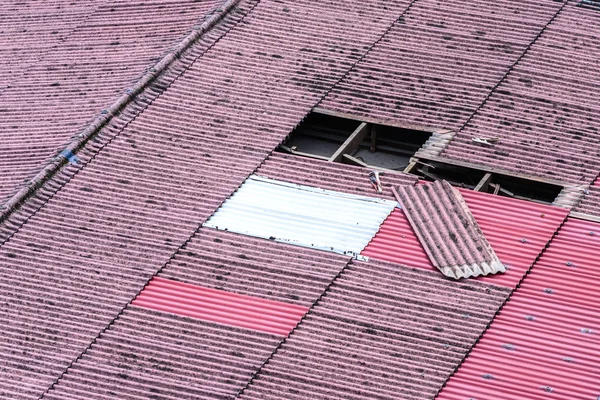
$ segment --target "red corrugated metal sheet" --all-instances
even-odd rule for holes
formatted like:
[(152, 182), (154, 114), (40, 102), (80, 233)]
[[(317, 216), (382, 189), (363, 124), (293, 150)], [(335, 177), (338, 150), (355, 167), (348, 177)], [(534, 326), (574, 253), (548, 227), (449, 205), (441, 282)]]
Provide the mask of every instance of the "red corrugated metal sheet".
[(473, 282), (466, 284), (445, 279), (441, 274), (379, 262), (353, 262), (339, 277), (264, 367), (241, 397), (267, 399), (298, 399), (329, 398), (362, 399), (368, 398), (387, 399), (431, 399), (481, 333), (508, 294), (509, 290)]
[(486, 2), (419, 0), (351, 74), (334, 89), (320, 106), (330, 110), (356, 114), (366, 117), (434, 127), (459, 128), (480, 105), (489, 93), (561, 6), (560, 2), (531, 0), (515, 2), (509, 0)]
[(287, 336), (308, 310), (308, 307), (298, 306), (225, 291), (185, 283), (159, 277), (155, 277), (149, 284), (133, 301), (133, 305), (213, 322), (255, 330), (278, 335)]
[(561, 229), (520, 287), (513, 294), (507, 304), (457, 372), (449, 381), (438, 398), (442, 400), (462, 400), (466, 398), (485, 400), (516, 398), (526, 400), (549, 399), (572, 400), (597, 399), (600, 393), (600, 307), (597, 300), (600, 293), (597, 282), (600, 277), (600, 224), (570, 218)]
[(595, 180), (595, 181), (584, 195), (580, 203), (574, 210), (574, 211), (600, 217), (600, 177)]
[(383, 191), (381, 195), (373, 188), (368, 175), (373, 170), (365, 168), (337, 163), (330, 163), (325, 161), (283, 153), (273, 152), (261, 165), (256, 173), (259, 175), (303, 185), (353, 194), (396, 200), (391, 190), (392, 186), (407, 185), (414, 185), (418, 179), (414, 176), (402, 173), (380, 172), (380, 178)]
[(24, 180), (29, 179), (51, 158), (59, 153), (71, 137), (80, 133), (91, 120), (119, 98), (127, 88), (133, 87), (140, 77), (189, 31), (196, 22), (204, 20), (206, 16), (225, 0), (161, 0), (149, 2), (130, 1), (102, 2), (63, 40), (57, 41), (52, 49), (41, 55), (39, 60), (30, 65), (22, 64), (23, 75), (0, 94), (0, 192), (0, 202), (22, 185)]
[(232, 398), (246, 383), (251, 375), (273, 351), (281, 340), (279, 336), (167, 314), (133, 306), (126, 309), (116, 324), (99, 338), (88, 352), (73, 365), (54, 388), (44, 395), (44, 399), (64, 400), (97, 399), (219, 399)]
[[(600, 70), (597, 63), (600, 44), (600, 13), (594, 10), (578, 7), (576, 2), (570, 2), (520, 61), (466, 128), (457, 134), (442, 155), (449, 159), (461, 160), (515, 172), (529, 174), (573, 183), (590, 184), (600, 171), (600, 98), (597, 94), (600, 90)], [(494, 146), (483, 146), (472, 142), (472, 137), (491, 137), (499, 137), (499, 141)]]
[(401, 186), (395, 189), (398, 200), (402, 207), (403, 213), (411, 225), (412, 229), (429, 258), (430, 262), (445, 275), (457, 279), (477, 276), (500, 272), (505, 272), (505, 268), (500, 261), (478, 225), (459, 191), (455, 189), (446, 181), (437, 181), (429, 185)]
[[(11, 389), (13, 398), (36, 398), (74, 361), (193, 233), (299, 122), (322, 96), (375, 41), (404, 8), (407, 2), (377, 2), (356, 2), (341, 16), (338, 3), (297, 2), (260, 2), (240, 25), (235, 23), (254, 3), (241, 2), (232, 17), (210, 31), (179, 59), (175, 73), (185, 73), (174, 81), (157, 81), (120, 118), (108, 125), (80, 156), (82, 165), (66, 167), (36, 193), (34, 207), (27, 213), (14, 215), (3, 227), (10, 238), (0, 247), (0, 278), (5, 308), (0, 317), (4, 342), (12, 344), (0, 360), (0, 392)], [(345, 49), (341, 52), (331, 52), (332, 48)]]
[[(511, 287), (515, 287), (559, 227), (568, 213), (565, 209), (461, 189), (461, 193), (480, 227), (501, 261), (508, 266), (506, 273), (477, 278), (487, 283)], [(401, 210), (395, 210), (382, 225), (380, 230), (362, 253), (363, 255), (418, 268), (434, 269), (408, 222)]]

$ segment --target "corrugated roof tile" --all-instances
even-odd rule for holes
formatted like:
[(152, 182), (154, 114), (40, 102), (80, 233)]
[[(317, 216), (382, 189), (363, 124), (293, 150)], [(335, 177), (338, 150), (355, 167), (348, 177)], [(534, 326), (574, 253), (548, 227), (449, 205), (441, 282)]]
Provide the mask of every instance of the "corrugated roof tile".
[(272, 352), (281, 340), (280, 336), (196, 320), (137, 307), (130, 306), (113, 327), (105, 332), (82, 358), (78, 359), (62, 378), (60, 382), (44, 395), (44, 399), (60, 399), (157, 398), (173, 400), (180, 399), (219, 399), (232, 397), (247, 381), (252, 374)]
[(560, 2), (540, 2), (531, 0), (516, 2), (504, 0), (491, 3), (481, 2), (418, 0), (347, 78), (334, 88), (320, 106), (325, 109), (363, 116), (367, 119), (387, 120), (419, 126), (459, 129), (477, 109), (493, 88), (502, 78), (561, 6)]
[[(474, 278), (488, 283), (511, 287), (515, 287), (565, 219), (569, 210), (474, 191), (459, 189), (477, 222), (494, 250), (507, 268), (507, 273)], [(429, 269), (435, 268), (432, 264), (402, 211), (395, 209), (381, 226), (379, 231), (362, 253), (362, 255), (414, 267)]]
[[(120, 97), (126, 89), (133, 87), (147, 69), (151, 67), (197, 23), (221, 4), (224, 0), (165, 0), (141, 3), (129, 1), (121, 2), (103, 1), (88, 7), (86, 16), (73, 23), (72, 32), (62, 40), (58, 40), (43, 54), (36, 54), (40, 59), (27, 65), (24, 59), (21, 63), (22, 76), (0, 93), (0, 169), (0, 202), (2, 202), (64, 148), (72, 137), (80, 133), (90, 121)], [(62, 12), (77, 19), (77, 13), (84, 10), (69, 3)], [(41, 43), (48, 39), (38, 38)]]
[(395, 200), (391, 188), (400, 185), (412, 185), (416, 183), (418, 177), (400, 172), (396, 173), (390, 172), (380, 172), (380, 176), (383, 192), (380, 194), (374, 189), (369, 180), (369, 172), (378, 170), (336, 163), (333, 163), (311, 158), (277, 152), (273, 152), (261, 165), (256, 173), (259, 175), (294, 183), (347, 193)]
[(403, 267), (388, 263), (370, 261), (366, 263), (354, 262), (337, 278), (329, 289), (256, 376), (240, 398), (286, 399), (337, 398), (421, 399), (432, 397), (478, 337), (508, 294), (509, 290), (472, 282), (465, 284), (450, 281), (435, 273)]
[[(288, 3), (262, 2), (238, 25), (236, 21), (256, 3), (241, 1), (231, 19), (226, 19), (200, 39), (169, 71), (171, 80), (158, 80), (158, 86), (151, 86), (116, 119), (102, 129), (83, 151), (76, 152), (82, 162), (62, 169), (35, 194), (22, 210), (3, 222), (0, 275), (6, 308), (0, 313), (5, 343), (12, 343), (5, 353), (19, 355), (0, 361), (0, 393), (11, 390), (11, 398), (37, 398), (85, 349), (189, 238), (199, 226), (248, 177), (315, 104), (324, 93), (367, 50), (409, 2), (354, 2), (352, 11), (339, 18), (339, 4), (323, 2)], [(353, 51), (332, 52), (333, 48)], [(290, 28), (299, 34), (290, 35)]]
[[(438, 400), (459, 400), (470, 397), (480, 399), (517, 398), (526, 400), (546, 397), (563, 400), (594, 399), (600, 395), (600, 340), (597, 335), (600, 331), (600, 308), (597, 301), (599, 292), (597, 283), (600, 273), (597, 267), (600, 260), (600, 235), (591, 233), (600, 231), (600, 224), (569, 218), (550, 245), (515, 292), (462, 365), (440, 393)], [(484, 375), (492, 378), (483, 379)]]
[[(600, 98), (596, 95), (600, 90), (600, 71), (597, 67), (597, 59), (600, 52), (600, 37), (597, 30), (600, 25), (600, 12), (578, 7), (570, 1), (497, 89), (464, 130), (458, 132), (442, 154), (445, 159), (464, 161), (513, 172), (578, 184), (590, 184), (600, 171), (600, 136), (597, 129), (600, 124)], [(473, 142), (472, 137), (498, 137), (499, 141), (492, 146), (483, 146)]]
[(397, 195), (403, 211), (420, 243), (427, 254), (431, 263), (445, 275), (456, 279), (473, 277), (501, 272), (505, 272), (505, 268), (500, 261), (471, 213), (460, 192), (445, 181), (437, 181), (429, 185), (401, 186), (397, 187)]

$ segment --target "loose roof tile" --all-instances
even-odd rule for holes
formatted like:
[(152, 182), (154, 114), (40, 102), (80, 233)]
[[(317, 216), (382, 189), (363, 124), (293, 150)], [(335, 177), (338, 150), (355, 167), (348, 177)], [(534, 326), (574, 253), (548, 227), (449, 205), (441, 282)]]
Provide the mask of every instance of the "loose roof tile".
[(132, 302), (132, 305), (227, 325), (240, 327), (278, 335), (287, 336), (309, 309), (306, 307), (262, 299), (258, 297), (248, 296), (176, 281), (155, 276), (151, 281)]
[[(600, 98), (596, 95), (600, 89), (600, 71), (597, 67), (597, 60), (600, 53), (600, 37), (597, 30), (600, 25), (600, 12), (578, 7), (570, 1), (497, 89), (464, 130), (458, 132), (442, 154), (445, 159), (464, 161), (517, 173), (578, 184), (590, 184), (600, 171), (600, 136), (598, 132), (600, 124)], [(498, 136), (498, 141), (490, 147), (473, 142), (472, 138)]]
[[(5, 358), (0, 362), (0, 390), (10, 389), (16, 398), (37, 398), (113, 319), (153, 275), (170, 259), (172, 255), (283, 139), (324, 94), (377, 39), (409, 2), (358, 2), (340, 18), (338, 3), (314, 2), (262, 2), (237, 26), (237, 20), (227, 20), (192, 46), (178, 65), (179, 78), (147, 89), (155, 94), (148, 99), (136, 98), (129, 113), (105, 127), (85, 149), (77, 153), (81, 163), (61, 169), (36, 195), (28, 214), (17, 214), (2, 223), (6, 240), (0, 248), (0, 278), (7, 286), (5, 301), (7, 309), (0, 317), (17, 360)], [(241, 2), (236, 12), (244, 15), (255, 3)], [(9, 330), (16, 314), (22, 328)], [(24, 301), (22, 291), (15, 291), (15, 285), (27, 288)], [(290, 35), (290, 28), (303, 34)], [(332, 52), (332, 48), (353, 51)], [(193, 65), (183, 63), (192, 57)]]
[(595, 179), (595, 181), (586, 192), (578, 206), (574, 208), (574, 211), (594, 216), (600, 217), (600, 177)]
[[(474, 278), (483, 282), (510, 287), (515, 287), (560, 226), (569, 212), (566, 209), (492, 195), (463, 189), (459, 189), (475, 219), (497, 255), (507, 268), (507, 273)], [(377, 234), (361, 254), (370, 257), (389, 261), (408, 266), (429, 269), (435, 269), (424, 250), (401, 209), (395, 210), (381, 226)]]
[(396, 206), (396, 202), (383, 199), (353, 195), (275, 180), (252, 174), (203, 226), (282, 242), (355, 256), (359, 254), (377, 231), (384, 220)]
[(597, 301), (599, 293), (597, 282), (600, 277), (599, 265), (600, 224), (569, 218), (547, 249), (515, 292), (462, 365), (440, 393), (438, 400), (456, 400), (470, 397), (480, 399), (517, 398), (526, 400), (548, 398), (565, 400), (594, 399), (600, 395), (600, 338), (600, 308)]
[(78, 359), (57, 384), (44, 395), (44, 399), (71, 399), (92, 398), (97, 399), (120, 398), (204, 399), (217, 399), (230, 398), (245, 385), (252, 374), (272, 352), (280, 341), (280, 336), (250, 330), (221, 325), (130, 306), (113, 327), (105, 332), (82, 358)]
[(391, 190), (392, 186), (407, 185), (412, 185), (416, 183), (417, 177), (400, 172), (396, 173), (388, 172), (380, 172), (380, 179), (383, 191), (380, 195), (372, 186), (369, 179), (369, 172), (378, 170), (348, 165), (343, 165), (305, 157), (277, 152), (273, 152), (261, 165), (256, 173), (259, 175), (294, 183), (347, 193), (396, 200)]
[(279, 398), (294, 399), (343, 397), (347, 398), (414, 399), (431, 398), (462, 359), (464, 354), (476, 340), (508, 294), (508, 290), (473, 282), (467, 285), (447, 280), (437, 273), (402, 267), (388, 263), (372, 262), (366, 263), (354, 262), (337, 278), (329, 289), (256, 376), (240, 398)]
[[(143, 3), (130, 1), (120, 2), (106, 1), (87, 6), (89, 15), (81, 17), (68, 36), (56, 41), (40, 59), (27, 65), (25, 60), (21, 61), (22, 76), (11, 83), (10, 87), (0, 92), (0, 182), (0, 204), (12, 194), (67, 145), (70, 139), (80, 133), (91, 121), (120, 97), (124, 91), (133, 87), (148, 68), (153, 66), (199, 21), (221, 4), (223, 0), (160, 0)], [(62, 12), (76, 19), (81, 6), (66, 5)]]
[(320, 296), (334, 278), (349, 261), (349, 257), (331, 253), (276, 242), (202, 227), (188, 243), (185, 250), (178, 253), (169, 264), (159, 273), (161, 277), (235, 293), (308, 307)]
[(397, 121), (416, 126), (459, 129), (483, 102), (492, 89), (503, 77), (544, 27), (561, 7), (561, 2), (531, 0), (516, 2), (506, 0), (489, 3), (481, 2), (418, 0), (404, 17), (396, 24), (347, 78), (337, 85), (320, 105), (320, 108), (363, 116), (365, 120)]
[(456, 279), (505, 272), (505, 268), (484, 235), (465, 202), (460, 192), (445, 181), (437, 181), (429, 185), (401, 186), (397, 187), (397, 195), (403, 211), (420, 243), (427, 254), (431, 263), (445, 275)]

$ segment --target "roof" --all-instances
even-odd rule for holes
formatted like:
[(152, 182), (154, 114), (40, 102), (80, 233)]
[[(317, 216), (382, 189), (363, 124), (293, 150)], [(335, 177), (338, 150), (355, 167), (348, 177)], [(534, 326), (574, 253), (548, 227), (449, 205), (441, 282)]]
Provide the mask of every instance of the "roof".
[(377, 262), (353, 262), (339, 276), (324, 295), (253, 379), (241, 398), (275, 398), (304, 399), (312, 397), (361, 399), (366, 397), (416, 399), (431, 398), (483, 330), (487, 322), (503, 302), (509, 291), (475, 282), (468, 285), (447, 280), (437, 273)]
[(440, 270), (444, 275), (457, 279), (502, 272), (506, 270), (478, 225), (459, 191), (455, 189), (446, 181), (437, 181), (429, 185), (405, 186), (398, 187), (395, 193), (404, 213), (420, 243), (432, 264)]
[[(515, 288), (568, 215), (568, 210), (557, 207), (543, 205), (466, 190), (460, 190), (466, 203), (486, 238), (507, 269), (505, 273), (474, 278), (491, 284)], [(395, 210), (381, 226), (379, 231), (361, 254), (369, 257), (409, 266), (431, 270), (436, 270), (420, 243), (403, 211)]]
[(594, 182), (585, 193), (579, 204), (574, 208), (574, 211), (581, 213), (598, 217), (600, 217), (600, 178), (597, 178)]
[[(522, 103), (539, 87), (549, 97), (555, 89), (567, 102), (550, 98), (539, 115), (535, 106), (504, 109), (504, 118), (545, 121), (535, 132), (545, 139), (564, 134), (564, 165), (532, 145), (512, 152), (528, 173), (586, 187), (600, 172), (591, 155), (598, 137), (584, 127), (596, 125), (593, 64), (597, 11), (554, 1), (505, 3), (366, 0), (345, 2), (343, 10), (336, 2), (233, 0), (221, 1), (153, 0), (140, 2), (37, 2), (35, 11), (25, 2), (10, 1), (0, 20), (0, 140), (0, 249), (1, 323), (0, 397), (27, 399), (41, 398), (218, 397), (268, 396), (305, 398), (376, 393), (383, 397), (432, 398), (458, 367), (469, 363), (469, 353), (507, 299), (547, 246), (553, 248), (553, 238), (570, 210), (463, 189), (461, 193), (500, 260), (511, 267), (506, 273), (454, 283), (434, 270), (399, 209), (392, 212), (370, 244), (377, 254), (362, 262), (343, 255), (202, 227), (252, 174), (315, 188), (393, 201), (392, 186), (415, 184), (416, 176), (381, 170), (382, 194), (376, 193), (368, 177), (373, 169), (307, 159), (275, 151), (315, 107), (361, 114), (353, 117), (378, 124), (390, 119), (398, 126), (437, 128), (428, 151), (455, 161), (472, 151), (471, 135), (479, 125), (502, 140), (473, 153), (477, 169), (494, 164), (491, 153), (522, 131), (483, 124), (499, 98)], [(236, 324), (246, 304), (274, 305), (297, 312), (276, 335)], [(154, 283), (159, 281), (200, 294), (217, 293), (221, 303), (204, 303), (176, 292), (169, 294), (169, 312), (146, 308), (164, 302)], [(565, 291), (564, 302), (578, 304), (578, 296), (592, 297), (594, 288), (580, 280), (582, 292)], [(506, 94), (516, 72), (532, 80), (532, 86)], [(549, 127), (547, 116), (555, 113), (571, 125)], [(219, 323), (193, 313), (203, 308), (220, 317)], [(587, 106), (574, 104), (568, 88), (576, 88)], [(565, 244), (570, 252), (586, 240), (577, 236)], [(540, 311), (554, 316), (553, 302), (539, 304)], [(521, 171), (513, 161), (499, 165), (508, 171)], [(385, 247), (388, 229), (398, 247)], [(557, 319), (548, 332), (563, 333)], [(565, 64), (561, 51), (580, 62)], [(590, 46), (568, 42), (574, 34)], [(150, 294), (151, 303), (133, 305)], [(14, 32), (19, 25), (31, 32)], [(539, 167), (530, 163), (539, 155)], [(570, 29), (578, 21), (584, 28)]]
[(441, 392), (439, 399), (490, 398), (502, 398), (539, 399), (547, 395), (554, 399), (571, 400), (597, 398), (600, 392), (600, 373), (597, 368), (600, 358), (598, 333), (600, 329), (600, 308), (596, 300), (598, 293), (597, 287), (600, 238), (600, 224), (569, 218), (521, 285), (512, 295), (469, 356)]

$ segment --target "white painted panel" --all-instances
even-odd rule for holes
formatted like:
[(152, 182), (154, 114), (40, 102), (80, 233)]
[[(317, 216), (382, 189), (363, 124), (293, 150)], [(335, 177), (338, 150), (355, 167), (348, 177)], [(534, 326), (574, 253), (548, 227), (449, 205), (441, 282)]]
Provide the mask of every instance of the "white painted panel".
[(381, 224), (398, 203), (392, 201), (362, 196), (353, 195), (295, 184), (252, 175), (236, 192), (203, 226), (274, 240), (281, 242), (322, 249), (355, 256), (360, 253), (378, 230)]

